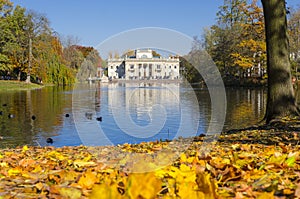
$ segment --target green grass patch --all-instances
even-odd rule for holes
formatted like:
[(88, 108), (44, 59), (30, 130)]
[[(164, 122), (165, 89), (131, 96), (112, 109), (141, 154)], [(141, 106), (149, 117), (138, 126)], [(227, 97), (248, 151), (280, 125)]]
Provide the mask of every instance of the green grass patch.
[(1, 80), (0, 83), (0, 91), (12, 91), (25, 90), (38, 89), (43, 87), (43, 85), (40, 85), (32, 83), (28, 83), (21, 81), (14, 81), (8, 80), (10, 81)]

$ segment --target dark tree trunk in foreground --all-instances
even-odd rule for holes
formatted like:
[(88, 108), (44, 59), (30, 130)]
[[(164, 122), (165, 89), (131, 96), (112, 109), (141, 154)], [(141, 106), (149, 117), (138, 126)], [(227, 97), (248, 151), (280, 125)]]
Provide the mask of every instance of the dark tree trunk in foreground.
[(291, 67), (289, 59), (287, 28), (286, 9), (285, 4), (285, 0), (262, 0), (263, 7), (265, 20), (266, 39), (267, 45), (267, 61), (268, 83), (268, 93), (266, 115), (266, 122), (269, 123), (274, 120), (279, 119), (286, 116), (293, 116), (298, 115), (294, 92), (291, 79)]

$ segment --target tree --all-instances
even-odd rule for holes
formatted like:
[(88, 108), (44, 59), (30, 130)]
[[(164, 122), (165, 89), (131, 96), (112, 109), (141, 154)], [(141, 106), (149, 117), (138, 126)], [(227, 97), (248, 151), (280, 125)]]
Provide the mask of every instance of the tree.
[(288, 27), (289, 39), (291, 58), (291, 63), (294, 69), (294, 74), (298, 80), (298, 69), (300, 66), (300, 23), (300, 9), (299, 7), (296, 11), (292, 11), (291, 14), (291, 16), (288, 21)]
[(10, 41), (12, 36), (10, 32), (10, 27), (7, 18), (7, 16), (11, 14), (13, 9), (13, 4), (10, 2), (6, 0), (0, 0), (0, 45), (0, 72), (3, 71), (9, 71), (12, 69), (12, 65), (7, 54), (3, 52), (4, 50), (5, 45)]
[(7, 41), (4, 46), (3, 51), (7, 56), (10, 60), (10, 64), (14, 67), (12, 68), (17, 74), (18, 72), (18, 79), (20, 79), (20, 75), (22, 72), (26, 72), (29, 55), (28, 53), (29, 53), (28, 49), (29, 41), (28, 35), (26, 30), (29, 30), (28, 25), (30, 22), (30, 20), (28, 16), (26, 16), (26, 10), (20, 6), (16, 6), (14, 10), (13, 10), (11, 14), (6, 16), (6, 21), (9, 25), (9, 27)]
[(257, 1), (255, 0), (249, 4), (244, 0), (224, 0), (224, 5), (219, 8), (219, 12), (217, 13), (218, 23), (206, 31), (204, 36), (205, 42), (205, 48), (214, 60), (222, 75), (226, 83), (236, 82), (236, 80), (240, 81), (241, 79), (246, 77), (254, 71), (256, 75), (262, 76), (264, 69), (261, 68), (265, 65), (266, 56), (264, 32), (263, 13), (262, 9), (257, 5)]
[(267, 103), (266, 114), (265, 118), (267, 123), (270, 123), (279, 119), (283, 117), (299, 115), (297, 106), (296, 105), (294, 92), (291, 79), (291, 67), (289, 57), (287, 27), (286, 8), (285, 4), (285, 0), (262, 0), (265, 22), (265, 26), (267, 49), (267, 64), (268, 82)]
[(235, 47), (235, 51), (231, 55), (234, 61), (234, 65), (240, 69), (240, 74), (252, 75), (253, 71), (261, 77), (264, 71), (262, 68), (264, 67), (266, 58), (266, 46), (264, 34), (264, 21), (262, 8), (258, 7), (255, 0), (250, 4), (241, 6), (241, 10), (247, 17), (245, 21), (240, 24), (243, 30), (241, 34), (239, 39), (239, 43)]

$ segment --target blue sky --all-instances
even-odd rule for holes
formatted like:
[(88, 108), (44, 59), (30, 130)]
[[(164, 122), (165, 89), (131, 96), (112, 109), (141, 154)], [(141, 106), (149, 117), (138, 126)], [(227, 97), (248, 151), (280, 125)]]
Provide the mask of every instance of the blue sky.
[[(200, 36), (204, 27), (210, 26), (214, 24), (216, 19), (216, 14), (218, 7), (222, 5), (223, 0), (191, 0), (187, 1), (179, 0), (152, 0), (148, 1), (142, 0), (133, 0), (129, 1), (123, 0), (37, 0), (11, 0), (16, 5), (20, 5), (28, 9), (34, 10), (47, 16), (51, 23), (51, 27), (62, 36), (72, 35), (78, 37), (81, 45), (92, 46), (96, 46), (109, 37), (124, 31), (136, 28), (149, 27), (157, 27), (166, 28), (178, 31), (191, 37), (196, 36)], [(295, 5), (299, 4), (299, 0), (287, 0), (288, 5)]]

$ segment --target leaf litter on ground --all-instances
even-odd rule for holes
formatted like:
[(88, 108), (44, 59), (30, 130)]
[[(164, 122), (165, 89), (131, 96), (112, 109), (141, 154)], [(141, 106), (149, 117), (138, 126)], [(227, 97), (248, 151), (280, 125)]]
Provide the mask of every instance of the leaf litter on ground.
[[(157, 198), (295, 198), (300, 197), (300, 148), (298, 144), (300, 135), (298, 129), (272, 128), (267, 128), (250, 128), (242, 130), (225, 132), (220, 135), (217, 140), (207, 143), (207, 136), (200, 136), (188, 139), (182, 139), (164, 142), (160, 141), (102, 147), (88, 147), (84, 146), (55, 148), (56, 147), (41, 147), (25, 146), (13, 149), (0, 149), (0, 198), (113, 198), (142, 198), (146, 199)], [(179, 150), (184, 143), (187, 148), (183, 152)], [(130, 172), (131, 167), (136, 167), (136, 172)], [(177, 158), (168, 160), (170, 154)], [(211, 150), (201, 150), (205, 147), (209, 146)], [(131, 162), (133, 158), (137, 158), (136, 163)], [(146, 168), (147, 172), (143, 172)]]

